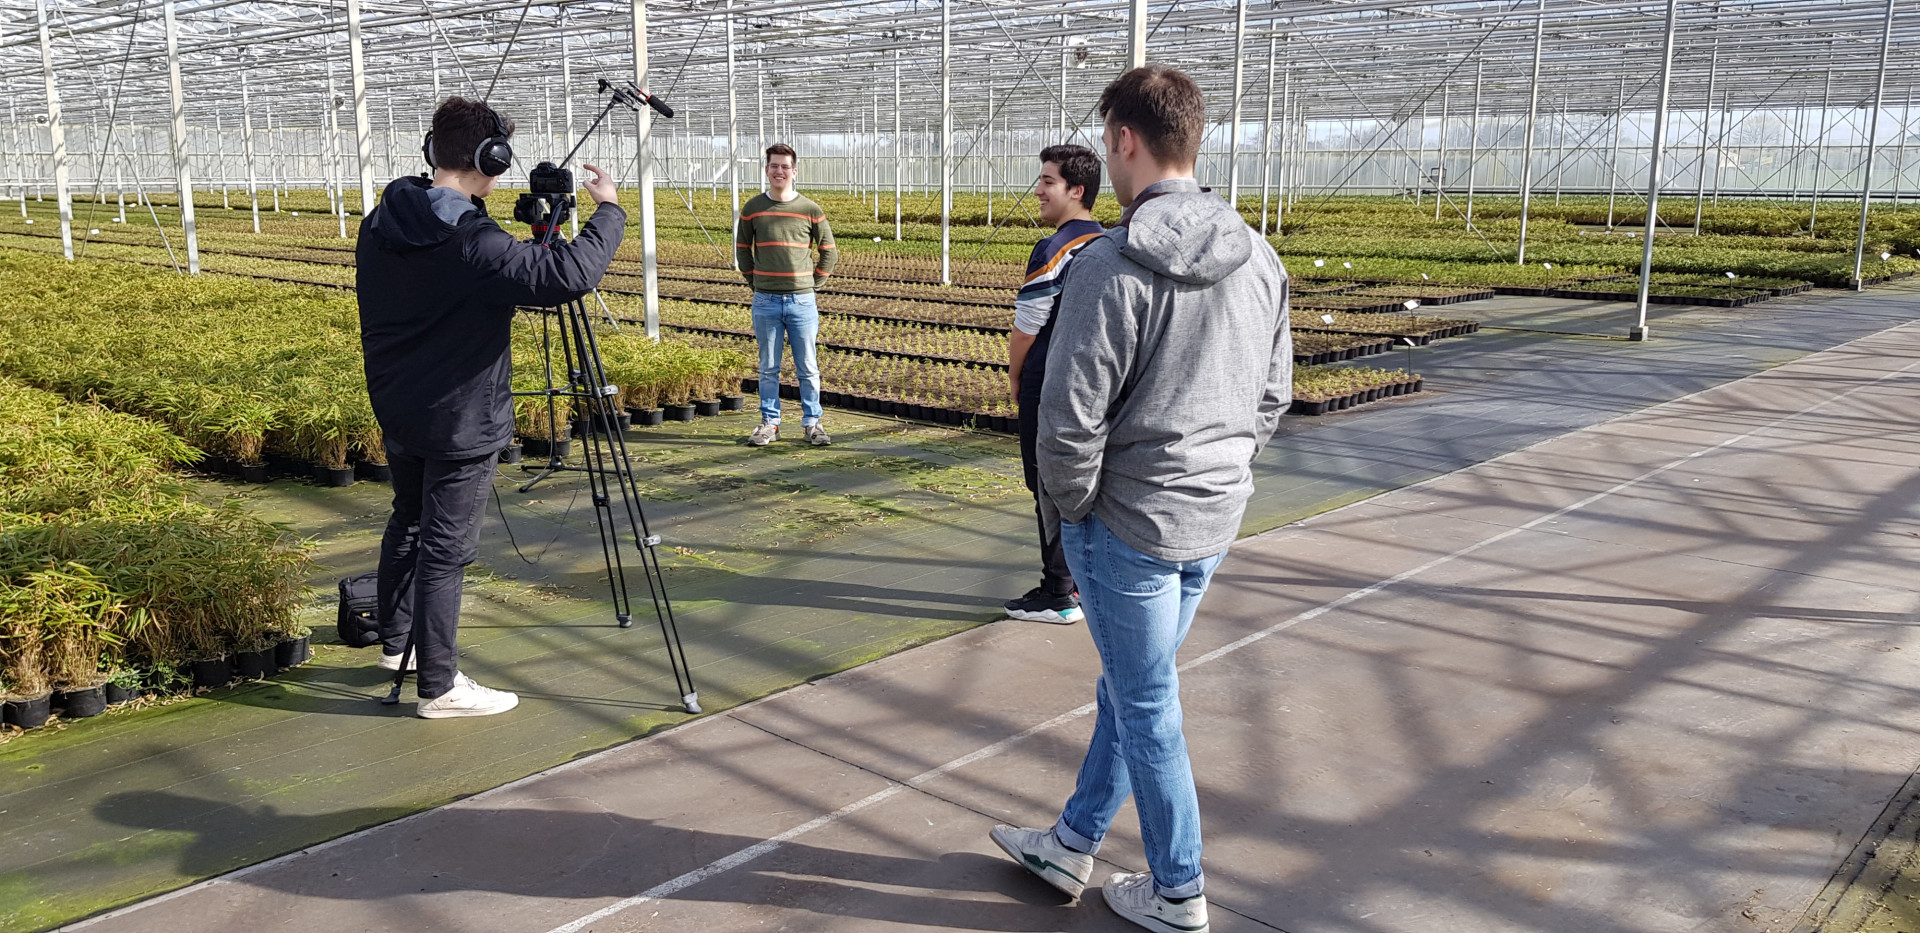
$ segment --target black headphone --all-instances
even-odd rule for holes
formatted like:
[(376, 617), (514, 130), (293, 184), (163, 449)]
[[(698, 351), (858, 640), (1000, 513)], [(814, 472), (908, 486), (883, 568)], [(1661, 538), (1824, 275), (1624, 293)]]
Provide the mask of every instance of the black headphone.
[[(474, 168), (489, 177), (496, 177), (505, 173), (511, 166), (513, 155), (505, 120), (488, 105), (487, 112), (494, 124), (493, 134), (482, 140), (475, 149), (472, 160)], [(434, 153), (433, 134), (430, 129), (423, 142), (422, 153), (429, 166), (439, 168)]]

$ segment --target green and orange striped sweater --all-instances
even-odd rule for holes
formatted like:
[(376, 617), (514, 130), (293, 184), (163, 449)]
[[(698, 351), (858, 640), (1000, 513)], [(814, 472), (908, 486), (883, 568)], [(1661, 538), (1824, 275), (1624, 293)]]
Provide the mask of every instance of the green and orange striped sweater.
[[(834, 270), (837, 252), (831, 229), (821, 207), (801, 194), (786, 202), (776, 201), (763, 191), (748, 201), (742, 209), (735, 236), (737, 263), (748, 284), (757, 292), (790, 293), (811, 291)], [(812, 251), (818, 247), (817, 263)]]

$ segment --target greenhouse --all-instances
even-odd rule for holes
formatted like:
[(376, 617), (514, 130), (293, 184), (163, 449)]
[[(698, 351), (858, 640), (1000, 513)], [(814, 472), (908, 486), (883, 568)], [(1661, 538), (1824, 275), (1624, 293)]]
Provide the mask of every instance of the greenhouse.
[(877, 0), (873, 2), (9, 0), (0, 19), (0, 749), (0, 930), (690, 930), (1872, 931), (1920, 930), (1920, 226), (1920, 5), (1909, 0)]

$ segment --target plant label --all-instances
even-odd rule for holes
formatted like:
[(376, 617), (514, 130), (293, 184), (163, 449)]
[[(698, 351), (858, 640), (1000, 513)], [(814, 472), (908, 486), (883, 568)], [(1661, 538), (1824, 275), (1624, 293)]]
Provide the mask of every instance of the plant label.
[(1313, 264), (1317, 268), (1325, 266), (1325, 261), (1321, 259), (1316, 259)]
[(1547, 270), (1552, 270), (1553, 268), (1552, 263), (1543, 263), (1543, 267)]
[(1891, 256), (1890, 252), (1884, 252), (1881, 254), (1881, 258), (1884, 262), (1890, 260)]
[(1330, 325), (1334, 323), (1334, 317), (1330, 314), (1324, 314), (1320, 317), (1323, 323)]
[(290, 215), (297, 218), (299, 216), (299, 212), (295, 211), (291, 211)]
[(1425, 281), (1430, 281), (1430, 276), (1426, 273), (1421, 273), (1421, 278)]
[(1737, 278), (1736, 274), (1729, 271), (1725, 273), (1726, 277), (1730, 280), (1734, 280)]
[(878, 236), (875, 236), (872, 241), (878, 243), (882, 241), (882, 238)]
[(1420, 301), (1416, 299), (1410, 299), (1404, 302), (1404, 307), (1409, 311), (1417, 310), (1420, 306)]
[(1353, 267), (1351, 262), (1343, 262), (1343, 267), (1347, 269), (1352, 269)]
[(36, 222), (30, 218), (25, 220), (26, 225), (31, 225)]

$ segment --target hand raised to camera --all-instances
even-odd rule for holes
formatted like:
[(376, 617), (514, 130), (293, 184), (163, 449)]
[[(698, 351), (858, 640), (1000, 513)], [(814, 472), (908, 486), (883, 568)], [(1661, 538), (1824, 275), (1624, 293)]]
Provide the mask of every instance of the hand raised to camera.
[(617, 203), (617, 189), (611, 176), (595, 165), (585, 163), (582, 167), (592, 175), (586, 180), (584, 186), (590, 197), (597, 203)]

